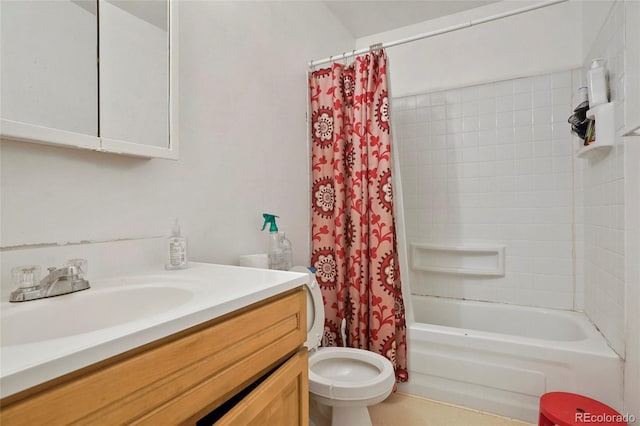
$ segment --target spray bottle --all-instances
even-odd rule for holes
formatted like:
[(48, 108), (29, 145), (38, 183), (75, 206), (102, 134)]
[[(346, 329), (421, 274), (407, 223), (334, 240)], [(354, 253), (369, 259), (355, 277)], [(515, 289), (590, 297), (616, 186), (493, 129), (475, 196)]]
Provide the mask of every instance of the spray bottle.
[(264, 222), (262, 230), (266, 229), (267, 224), (270, 224), (269, 232), (270, 238), (270, 246), (268, 254), (268, 259), (269, 269), (285, 270), (286, 268), (284, 254), (283, 250), (280, 244), (280, 240), (276, 220), (277, 216), (271, 214), (263, 213)]
[(283, 251), (284, 265), (284, 270), (289, 270), (293, 267), (292, 256), (292, 246), (290, 241), (286, 237), (285, 232), (279, 232), (279, 242), (281, 247)]

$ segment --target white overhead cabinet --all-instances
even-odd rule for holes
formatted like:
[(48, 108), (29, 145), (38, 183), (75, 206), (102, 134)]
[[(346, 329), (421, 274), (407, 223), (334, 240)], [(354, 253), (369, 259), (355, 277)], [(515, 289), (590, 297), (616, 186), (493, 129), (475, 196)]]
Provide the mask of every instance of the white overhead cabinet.
[(98, 128), (97, 2), (84, 0), (78, 1), (44, 1), (0, 1), (0, 36), (1, 114), (2, 120), (0, 131), (4, 137), (95, 149), (99, 149)]
[(178, 159), (177, 122), (177, 4), (169, 0), (62, 0), (53, 2), (52, 1), (0, 2), (1, 30), (1, 71), (2, 95), (0, 136), (8, 139), (88, 149), (153, 158)]

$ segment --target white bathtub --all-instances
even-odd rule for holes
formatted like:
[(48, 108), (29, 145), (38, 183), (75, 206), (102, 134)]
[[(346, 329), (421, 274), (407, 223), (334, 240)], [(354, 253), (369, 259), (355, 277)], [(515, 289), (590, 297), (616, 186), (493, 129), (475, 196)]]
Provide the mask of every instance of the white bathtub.
[(409, 382), (400, 386), (402, 392), (494, 413), (531, 422), (537, 422), (539, 397), (546, 392), (561, 391), (580, 393), (601, 401), (619, 410), (622, 408), (622, 388), (623, 364), (591, 322), (582, 313), (415, 295), (411, 299), (415, 322), (408, 324)]

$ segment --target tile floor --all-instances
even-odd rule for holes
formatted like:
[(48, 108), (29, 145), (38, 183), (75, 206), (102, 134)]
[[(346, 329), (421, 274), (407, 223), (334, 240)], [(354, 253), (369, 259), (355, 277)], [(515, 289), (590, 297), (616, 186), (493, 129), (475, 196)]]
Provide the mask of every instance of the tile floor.
[(460, 407), (396, 392), (383, 402), (369, 408), (373, 426), (531, 426), (532, 424), (520, 421)]

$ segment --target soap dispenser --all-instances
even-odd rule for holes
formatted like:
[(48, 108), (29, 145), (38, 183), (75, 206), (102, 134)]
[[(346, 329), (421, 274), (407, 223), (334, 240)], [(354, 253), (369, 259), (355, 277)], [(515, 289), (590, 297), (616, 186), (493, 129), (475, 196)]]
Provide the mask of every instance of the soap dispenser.
[(180, 226), (177, 219), (176, 220), (172, 228), (172, 233), (168, 240), (169, 259), (169, 263), (164, 266), (167, 270), (183, 269), (188, 266), (187, 253), (187, 245), (186, 238), (181, 236)]

